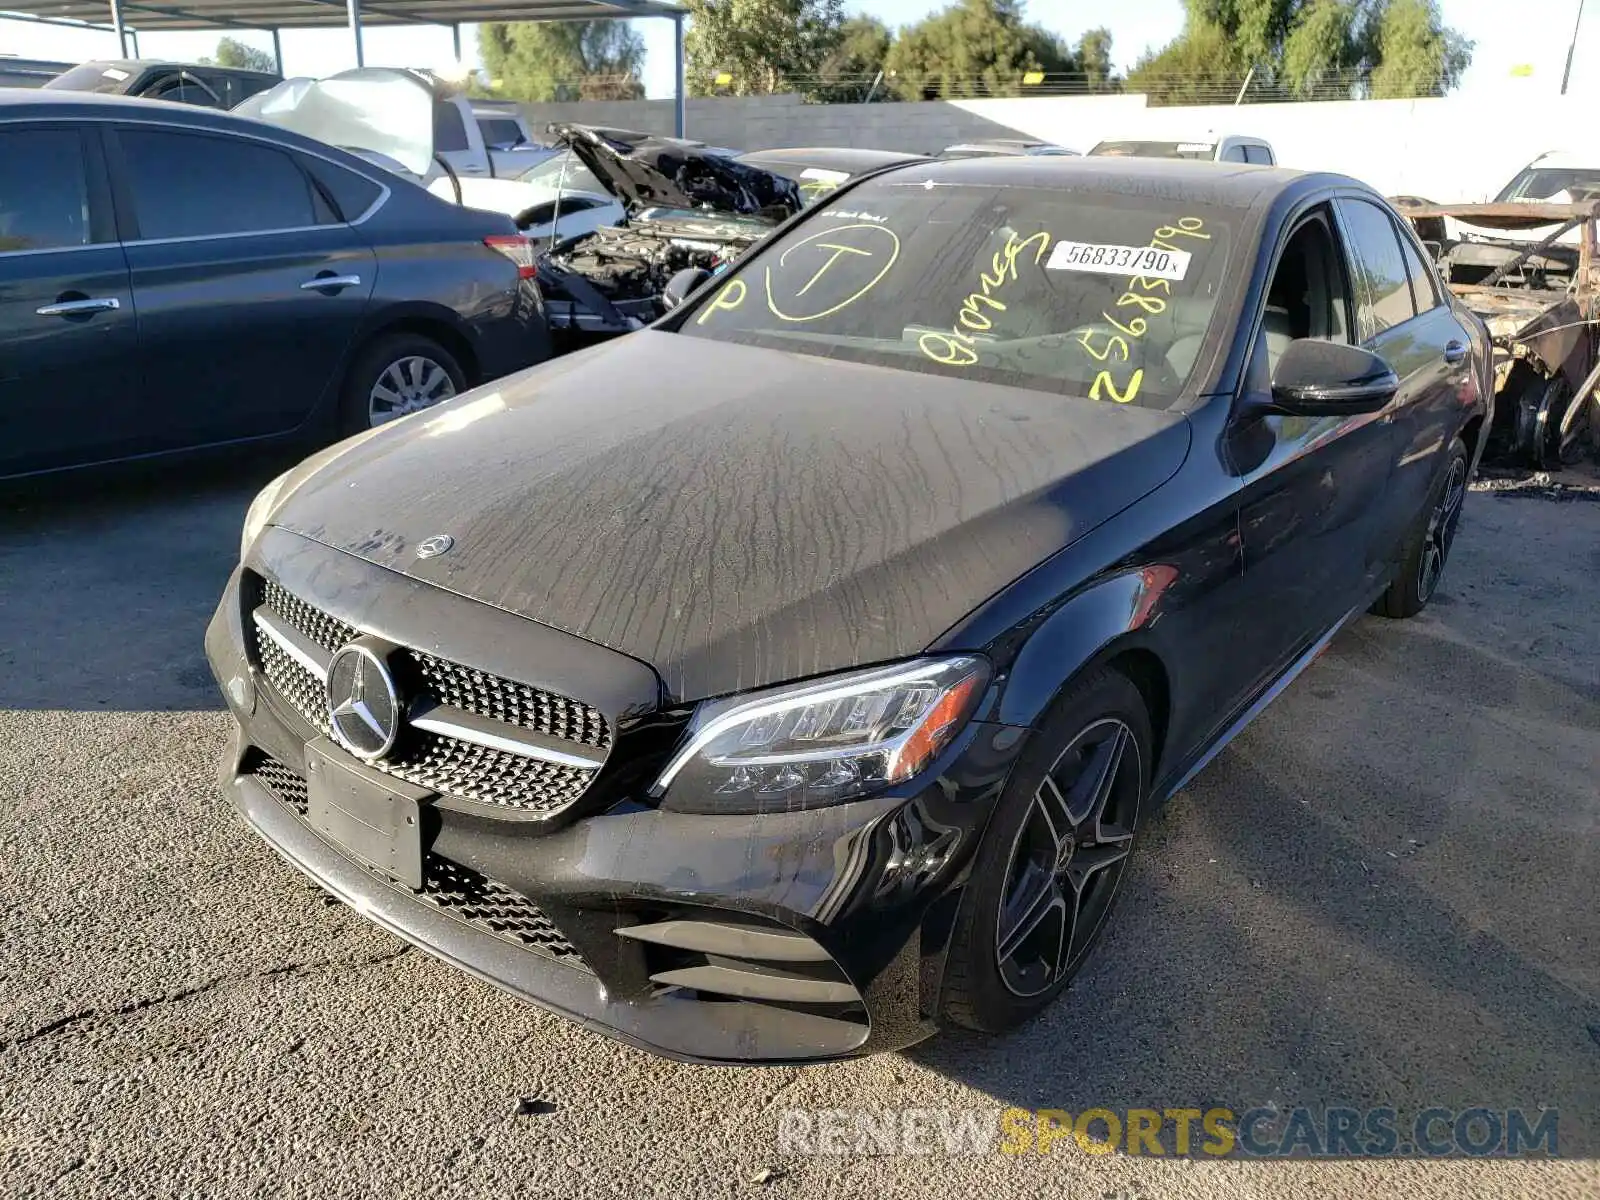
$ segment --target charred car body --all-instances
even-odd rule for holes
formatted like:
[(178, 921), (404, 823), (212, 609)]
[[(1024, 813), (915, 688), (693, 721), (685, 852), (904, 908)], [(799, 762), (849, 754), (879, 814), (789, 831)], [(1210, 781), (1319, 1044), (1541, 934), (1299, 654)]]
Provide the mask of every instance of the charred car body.
[(621, 334), (640, 328), (665, 313), (664, 293), (671, 277), (687, 269), (718, 273), (804, 206), (800, 188), (792, 179), (744, 163), (695, 143), (634, 132), (575, 125), (551, 125), (553, 140), (572, 149), (592, 175), (624, 203), (625, 220), (557, 243), (538, 258), (537, 273), (552, 331), (601, 335)]
[(1451, 290), (1486, 323), (1494, 344), (1494, 382), (1498, 400), (1489, 449), (1492, 456), (1544, 468), (1578, 460), (1587, 448), (1600, 449), (1600, 423), (1595, 416), (1597, 386), (1600, 382), (1600, 341), (1595, 324), (1600, 315), (1600, 247), (1596, 233), (1600, 199), (1572, 203), (1509, 201), (1481, 204), (1440, 206), (1414, 199), (1399, 206), (1429, 250)]

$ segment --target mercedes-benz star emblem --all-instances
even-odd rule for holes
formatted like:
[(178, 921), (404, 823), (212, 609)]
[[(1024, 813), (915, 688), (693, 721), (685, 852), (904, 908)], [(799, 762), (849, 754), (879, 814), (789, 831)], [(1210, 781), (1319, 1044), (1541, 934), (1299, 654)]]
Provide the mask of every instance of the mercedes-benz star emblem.
[(331, 728), (337, 740), (360, 758), (371, 761), (382, 757), (392, 749), (399, 731), (401, 708), (393, 679), (381, 656), (367, 645), (357, 642), (342, 647), (330, 661), (326, 686)]
[(448, 552), (454, 546), (453, 538), (447, 534), (436, 534), (423, 539), (417, 546), (415, 553), (418, 559), (427, 559), (440, 556)]

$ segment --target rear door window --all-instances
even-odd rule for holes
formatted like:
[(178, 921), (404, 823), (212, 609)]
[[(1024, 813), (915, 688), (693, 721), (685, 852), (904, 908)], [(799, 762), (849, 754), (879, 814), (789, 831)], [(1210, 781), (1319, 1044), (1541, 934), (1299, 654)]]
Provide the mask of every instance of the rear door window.
[(319, 223), (309, 180), (288, 153), (255, 141), (174, 131), (122, 128), (119, 135), (141, 238), (152, 239), (209, 236), (306, 228)]
[(81, 136), (76, 129), (49, 128), (0, 130), (0, 226), (0, 253), (58, 249), (87, 245), (92, 241), (87, 180)]
[(1422, 259), (1409, 238), (1402, 233), (1397, 233), (1408, 272), (1414, 307), (1419, 314), (1429, 311), (1440, 304), (1434, 273)]
[(486, 144), (494, 146), (519, 144), (524, 140), (517, 122), (506, 118), (478, 118), (478, 124)]
[(461, 151), (469, 149), (469, 142), (462, 117), (458, 109), (452, 104), (438, 101), (434, 106), (434, 128), (435, 150), (440, 152)]
[(1244, 149), (1247, 162), (1256, 165), (1274, 165), (1272, 154), (1266, 146), (1258, 145), (1246, 145)]
[(1340, 214), (1350, 242), (1352, 272), (1357, 280), (1358, 326), (1362, 341), (1366, 342), (1415, 315), (1410, 282), (1396, 229), (1387, 213), (1372, 203), (1347, 197), (1339, 201)]

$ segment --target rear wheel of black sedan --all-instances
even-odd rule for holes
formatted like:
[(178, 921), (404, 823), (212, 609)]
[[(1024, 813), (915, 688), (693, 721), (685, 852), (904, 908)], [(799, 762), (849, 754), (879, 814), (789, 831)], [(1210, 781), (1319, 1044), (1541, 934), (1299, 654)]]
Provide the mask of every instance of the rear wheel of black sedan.
[(341, 432), (347, 435), (360, 432), (433, 406), (465, 390), (465, 374), (454, 356), (440, 344), (422, 334), (399, 332), (380, 336), (359, 352), (344, 382), (340, 400)]
[(1001, 1032), (1037, 1014), (1064, 989), (1104, 930), (1132, 852), (1150, 781), (1152, 740), (1149, 719), (1137, 687), (1114, 669), (1101, 669), (1070, 687), (1031, 736), (986, 832), (959, 913), (947, 965), (942, 1011), (951, 1022), (983, 1032)]
[(1420, 612), (1432, 597), (1442, 576), (1457, 529), (1467, 489), (1468, 453), (1463, 441), (1458, 438), (1452, 444), (1443, 470), (1434, 485), (1425, 511), (1411, 532), (1403, 549), (1398, 573), (1385, 592), (1372, 607), (1373, 613), (1393, 618), (1408, 618)]

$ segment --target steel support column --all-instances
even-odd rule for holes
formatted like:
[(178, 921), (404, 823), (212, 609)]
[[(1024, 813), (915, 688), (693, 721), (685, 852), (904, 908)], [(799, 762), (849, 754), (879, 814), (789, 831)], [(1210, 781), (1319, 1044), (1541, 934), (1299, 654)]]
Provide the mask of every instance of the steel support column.
[(281, 41), (280, 31), (275, 28), (270, 31), (272, 37), (273, 51), (277, 72), (280, 76), (284, 76), (284, 65)]
[(455, 61), (459, 64), (462, 62), (462, 54), (461, 27), (459, 23), (451, 25)]
[(682, 14), (675, 14), (672, 18), (674, 29), (675, 98), (674, 117), (674, 135), (681, 138), (686, 136), (686, 82), (684, 36), (684, 18)]
[(353, 36), (356, 66), (360, 67), (364, 66), (364, 57), (361, 20), (361, 0), (347, 0), (348, 21)]
[(120, 0), (110, 0), (110, 7), (113, 29), (117, 37), (119, 46), (119, 56), (125, 59), (129, 57), (129, 49), (127, 33), (123, 23), (123, 17)]

